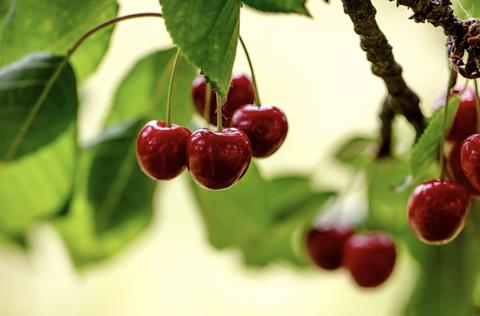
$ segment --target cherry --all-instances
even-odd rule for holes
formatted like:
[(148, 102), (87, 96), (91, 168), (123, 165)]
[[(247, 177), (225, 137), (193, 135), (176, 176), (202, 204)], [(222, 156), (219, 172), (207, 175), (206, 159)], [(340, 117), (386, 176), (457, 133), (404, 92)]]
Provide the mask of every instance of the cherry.
[[(475, 90), (471, 87), (467, 87), (461, 96), (461, 100), (453, 123), (450, 131), (447, 137), (448, 140), (463, 141), (467, 137), (477, 132), (478, 118), (476, 96)], [(445, 93), (434, 102), (434, 109), (437, 109), (444, 105), (445, 99)], [(458, 96), (464, 89), (464, 87), (458, 85), (453, 88), (451, 95), (454, 96)]]
[(226, 128), (221, 132), (217, 132), (207, 129), (202, 129), (198, 130), (191, 135), (187, 145), (188, 161), (188, 165), (190, 172), (197, 183), (207, 188), (216, 190), (228, 188), (237, 182), (245, 173), (250, 163), (252, 155), (252, 150), (247, 136), (241, 131), (235, 128)]
[(173, 124), (169, 128), (166, 122), (156, 120), (152, 120), (145, 125), (141, 130), (137, 138), (136, 150), (137, 156), (137, 160), (143, 172), (150, 177), (157, 180), (168, 180), (174, 178), (182, 172), (186, 165), (187, 156), (186, 153), (186, 144), (191, 134), (189, 129)]
[(461, 149), (460, 159), (461, 163), (461, 167), (470, 183), (475, 189), (480, 191), (480, 134), (474, 134), (466, 139), (463, 143)]
[(480, 195), (480, 191), (475, 189), (470, 182), (464, 172), (461, 165), (461, 156), (462, 142), (455, 142), (452, 149), (447, 157), (447, 171), (450, 178), (454, 181), (460, 184), (468, 190), (470, 194), (475, 195)]
[(456, 182), (445, 180), (431, 180), (418, 185), (411, 194), (408, 204), (408, 217), (411, 228), (415, 235), (421, 240), (430, 244), (443, 244), (448, 242), (455, 238), (460, 232), (464, 226), (465, 220), (469, 211), (470, 205), (470, 196), (467, 190), (462, 186)]
[(352, 236), (345, 242), (343, 260), (343, 266), (349, 270), (353, 278), (358, 285), (362, 287), (376, 287), (386, 281), (392, 272), (396, 261), (396, 248), (394, 243), (390, 237), (384, 234), (376, 233), (369, 234), (357, 234)]
[[(227, 101), (222, 108), (222, 118), (223, 126), (228, 126), (231, 118), (236, 109), (247, 104), (253, 103), (255, 98), (254, 90), (251, 79), (246, 75), (242, 73), (234, 73), (233, 76), (230, 89), (227, 96)], [(207, 84), (204, 75), (198, 75), (193, 82), (192, 87), (192, 94), (193, 102), (199, 114), (203, 117), (205, 109), (205, 100)], [(210, 124), (215, 125), (217, 124), (216, 111), (217, 102), (216, 101), (216, 93), (212, 91), (210, 102)]]
[(318, 266), (325, 269), (330, 270), (338, 269), (341, 265), (344, 245), (347, 239), (352, 236), (353, 232), (352, 228), (348, 226), (328, 226), (326, 227), (313, 227), (307, 233), (305, 242), (307, 251), (312, 261)]
[(231, 120), (230, 126), (240, 129), (246, 133), (252, 145), (253, 153), (253, 157), (266, 157), (272, 155), (281, 145), (285, 139), (288, 131), (288, 123), (285, 114), (279, 108), (272, 106), (264, 106), (260, 107), (253, 105), (247, 105), (236, 110)]

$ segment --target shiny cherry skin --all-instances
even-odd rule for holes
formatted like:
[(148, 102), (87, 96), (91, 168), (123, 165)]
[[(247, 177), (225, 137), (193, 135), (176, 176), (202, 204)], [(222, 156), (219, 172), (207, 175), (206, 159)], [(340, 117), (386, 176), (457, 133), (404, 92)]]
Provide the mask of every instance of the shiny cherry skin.
[(252, 151), (250, 143), (247, 136), (241, 131), (235, 128), (226, 128), (222, 132), (218, 132), (207, 129), (202, 129), (198, 130), (192, 134), (187, 144), (188, 166), (191, 174), (196, 182), (206, 188), (214, 190), (226, 189), (233, 185), (244, 175), (248, 168), (252, 157)]
[(137, 138), (136, 148), (137, 160), (143, 172), (150, 177), (157, 180), (168, 180), (177, 176), (182, 172), (186, 165), (187, 157), (186, 150), (186, 146), (191, 134), (189, 129), (173, 124), (169, 128), (166, 122), (155, 120), (151, 120), (141, 129)]
[(449, 178), (454, 181), (460, 184), (468, 190), (470, 194), (476, 196), (480, 195), (480, 191), (474, 188), (468, 179), (463, 170), (461, 164), (461, 156), (462, 142), (454, 142), (453, 146), (450, 152), (446, 157), (447, 165), (447, 170)]
[[(222, 118), (223, 126), (228, 126), (233, 113), (240, 107), (247, 104), (253, 103), (255, 98), (254, 89), (250, 77), (243, 73), (234, 73), (232, 79), (230, 88), (227, 97), (227, 101), (222, 108)], [(203, 117), (205, 108), (205, 97), (207, 84), (204, 75), (198, 75), (192, 83), (192, 94), (193, 102), (198, 113)], [(216, 93), (212, 91), (210, 105), (210, 124), (215, 125), (217, 124), (216, 110), (217, 103), (216, 98)]]
[(329, 225), (331, 226), (317, 227), (313, 227), (306, 233), (305, 244), (308, 255), (314, 264), (326, 270), (333, 270), (338, 269), (341, 265), (342, 261), (344, 244), (353, 234), (353, 230), (350, 226), (344, 225)]
[(480, 191), (480, 134), (474, 134), (467, 138), (462, 144), (460, 157), (461, 165), (462, 169), (470, 183), (475, 189)]
[(287, 119), (283, 111), (274, 106), (263, 106), (259, 107), (254, 105), (247, 105), (238, 109), (234, 114), (231, 120), (230, 126), (240, 129), (247, 134), (252, 145), (253, 152), (253, 156), (260, 158), (267, 157), (275, 153), (285, 140), (288, 130), (288, 124)]
[[(478, 130), (477, 124), (478, 124), (477, 102), (475, 90), (471, 87), (467, 87), (461, 96), (461, 100), (453, 123), (450, 131), (447, 137), (448, 140), (455, 141), (462, 141), (467, 137), (477, 132)], [(445, 99), (445, 93), (434, 102), (434, 109), (437, 109), (444, 105)], [(459, 96), (464, 89), (463, 85), (458, 85), (453, 88), (452, 96)]]
[(396, 260), (396, 247), (394, 242), (388, 235), (377, 233), (371, 233), (369, 234), (356, 234), (349, 238), (345, 243), (343, 257), (343, 266), (349, 270), (355, 282), (361, 287), (375, 287), (380, 285), (386, 281), (391, 274), (394, 268)]
[(408, 203), (408, 218), (410, 226), (414, 234), (422, 241), (429, 244), (444, 244), (454, 239), (460, 233), (464, 226), (466, 218), (469, 212), (471, 202), (469, 193), (463, 186), (455, 182), (446, 180), (431, 180), (418, 185), (411, 194)]

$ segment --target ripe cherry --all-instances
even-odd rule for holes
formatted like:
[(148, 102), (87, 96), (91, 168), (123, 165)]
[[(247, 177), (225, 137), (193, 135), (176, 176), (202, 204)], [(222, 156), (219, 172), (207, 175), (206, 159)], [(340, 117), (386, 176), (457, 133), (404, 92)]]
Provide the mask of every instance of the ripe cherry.
[(409, 198), (408, 207), (408, 219), (412, 230), (417, 237), (426, 243), (433, 244), (443, 244), (448, 242), (455, 238), (463, 228), (470, 206), (470, 196), (467, 190), (462, 186), (456, 182), (445, 180), (432, 180), (421, 184), (416, 187)]
[[(464, 91), (461, 96), (461, 100), (453, 123), (450, 131), (447, 137), (448, 140), (463, 141), (467, 137), (477, 132), (478, 117), (477, 108), (477, 102), (475, 90), (471, 87), (466, 87), (465, 91), (463, 86), (458, 85), (453, 88), (452, 96), (458, 96)], [(445, 99), (445, 93), (434, 102), (434, 109), (437, 109), (444, 105)]]
[(386, 281), (393, 271), (396, 259), (396, 248), (394, 243), (390, 237), (384, 234), (373, 233), (371, 234), (358, 234), (354, 235), (347, 240), (344, 247), (343, 262), (343, 266), (349, 270), (353, 278), (358, 285), (362, 287), (376, 287)]
[(480, 191), (475, 189), (470, 182), (464, 172), (461, 165), (461, 156), (462, 142), (455, 142), (451, 150), (446, 159), (447, 161), (447, 171), (450, 179), (460, 184), (468, 190), (470, 194), (475, 195), (480, 195)]
[(221, 132), (217, 132), (207, 129), (202, 129), (198, 130), (191, 135), (187, 145), (188, 161), (188, 165), (190, 172), (197, 183), (207, 188), (216, 190), (228, 188), (237, 182), (245, 173), (250, 163), (252, 155), (252, 150), (247, 136), (241, 131), (235, 128), (226, 128)]
[[(222, 118), (223, 126), (228, 126), (233, 113), (240, 107), (247, 104), (253, 103), (255, 98), (254, 90), (251, 79), (246, 75), (242, 73), (234, 73), (232, 79), (230, 89), (227, 96), (227, 101), (222, 108)], [(207, 84), (204, 75), (198, 75), (193, 82), (192, 87), (192, 94), (193, 102), (199, 114), (203, 117), (205, 109), (206, 91)], [(216, 110), (217, 103), (216, 98), (216, 93), (212, 91), (210, 102), (210, 124), (217, 125)]]
[(253, 157), (266, 157), (272, 155), (281, 145), (285, 139), (288, 131), (288, 123), (285, 114), (279, 108), (272, 106), (264, 106), (260, 107), (253, 105), (247, 105), (238, 109), (234, 114), (231, 121), (230, 126), (238, 128), (247, 134), (252, 145), (253, 153)]
[(461, 150), (460, 158), (462, 169), (470, 183), (475, 189), (480, 191), (480, 134), (475, 134), (465, 139), (462, 145)]
[(150, 177), (157, 180), (168, 180), (174, 178), (182, 172), (186, 165), (187, 156), (186, 153), (186, 144), (191, 134), (189, 129), (173, 124), (169, 128), (166, 122), (156, 120), (152, 120), (145, 125), (141, 130), (137, 138), (136, 150), (137, 160), (143, 172)]
[(314, 227), (309, 230), (306, 236), (305, 242), (306, 244), (306, 249), (311, 260), (318, 266), (325, 269), (330, 270), (338, 269), (341, 266), (343, 253), (343, 248), (347, 239), (352, 236), (353, 232), (351, 227), (345, 225), (339, 226)]

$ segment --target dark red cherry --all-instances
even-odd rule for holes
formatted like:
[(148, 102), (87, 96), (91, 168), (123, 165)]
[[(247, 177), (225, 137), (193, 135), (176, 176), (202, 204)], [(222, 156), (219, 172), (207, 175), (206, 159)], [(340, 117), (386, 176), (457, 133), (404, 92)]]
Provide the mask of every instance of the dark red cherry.
[[(463, 141), (467, 137), (477, 132), (478, 117), (475, 90), (471, 87), (467, 87), (461, 96), (461, 100), (453, 123), (450, 131), (447, 137), (448, 140)], [(434, 109), (437, 109), (444, 105), (445, 99), (445, 93), (434, 102)], [(458, 85), (453, 88), (452, 96), (459, 96), (464, 89), (464, 86)]]
[(247, 137), (243, 132), (235, 128), (226, 128), (222, 132), (218, 132), (207, 129), (202, 129), (198, 130), (192, 134), (188, 142), (187, 148), (188, 158), (188, 165), (190, 172), (197, 183), (207, 188), (216, 190), (228, 188), (237, 182), (245, 173), (250, 163), (252, 155), (252, 151), (251, 146)]
[(394, 243), (390, 237), (384, 234), (374, 233), (370, 234), (358, 234), (354, 235), (347, 240), (344, 247), (343, 262), (343, 266), (349, 270), (353, 278), (358, 285), (362, 287), (376, 287), (386, 281), (391, 274), (394, 268), (396, 259), (396, 248)]
[(447, 171), (450, 179), (460, 184), (468, 190), (470, 194), (475, 195), (480, 195), (480, 191), (475, 189), (470, 182), (464, 172), (461, 165), (461, 154), (462, 142), (454, 142), (453, 147), (450, 152), (447, 156)]
[[(222, 108), (222, 121), (224, 126), (228, 126), (233, 113), (240, 107), (247, 104), (253, 103), (255, 98), (254, 89), (250, 77), (242, 73), (234, 73), (232, 79), (230, 89), (227, 96), (227, 101)], [(204, 75), (198, 75), (193, 82), (192, 87), (192, 95), (193, 101), (198, 113), (203, 117), (204, 115), (206, 90), (207, 85)], [(217, 120), (216, 115), (216, 93), (212, 91), (210, 102), (210, 124), (216, 125)]]
[(416, 187), (410, 196), (408, 204), (408, 218), (411, 229), (418, 238), (426, 243), (433, 244), (443, 244), (448, 242), (455, 238), (463, 228), (470, 208), (470, 196), (467, 190), (462, 186), (456, 182), (445, 180), (433, 180), (420, 184)]
[(475, 189), (480, 191), (480, 134), (474, 134), (466, 139), (462, 144), (460, 158), (462, 169), (470, 183)]
[(281, 145), (285, 139), (288, 131), (288, 124), (286, 116), (281, 110), (274, 106), (263, 106), (259, 107), (254, 105), (247, 105), (238, 109), (234, 114), (231, 121), (230, 126), (240, 129), (247, 134), (252, 145), (253, 153), (253, 157), (266, 157), (272, 155)]
[(352, 236), (353, 232), (351, 226), (341, 225), (336, 226), (314, 227), (309, 230), (306, 236), (306, 249), (311, 260), (318, 266), (325, 269), (330, 270), (338, 269), (341, 266), (343, 253), (343, 248), (347, 239)]
[(169, 128), (166, 122), (154, 120), (147, 123), (141, 130), (137, 138), (136, 151), (138, 163), (145, 174), (154, 179), (159, 180), (168, 180), (174, 178), (182, 172), (186, 165), (187, 158), (186, 151), (186, 144), (191, 134), (189, 129), (173, 124)]

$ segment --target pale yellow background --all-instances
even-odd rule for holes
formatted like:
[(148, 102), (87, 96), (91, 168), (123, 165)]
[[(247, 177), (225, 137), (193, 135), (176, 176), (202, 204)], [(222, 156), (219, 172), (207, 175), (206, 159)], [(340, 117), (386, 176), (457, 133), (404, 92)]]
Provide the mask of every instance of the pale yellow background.
[[(36, 226), (32, 236), (32, 250), (27, 254), (4, 246), (0, 247), (0, 316), (124, 316), (138, 315), (271, 316), (349, 315), (381, 316), (396, 315), (406, 299), (415, 277), (414, 262), (402, 255), (391, 280), (378, 290), (362, 291), (354, 286), (345, 272), (327, 273), (315, 270), (297, 271), (288, 266), (276, 265), (264, 270), (246, 270), (242, 265), (239, 255), (233, 251), (215, 251), (207, 244), (204, 229), (185, 183), (186, 175), (168, 183), (157, 201), (158, 211), (154, 223), (146, 233), (119, 255), (78, 275), (73, 269), (61, 241), (52, 229), (45, 225)], [(337, 141), (347, 135), (357, 132), (374, 133), (377, 127), (377, 113), (384, 91), (383, 83), (372, 75), (349, 20), (344, 14), (339, 0), (332, 0), (329, 6), (318, 0), (311, 0), (309, 8), (315, 19), (293, 16), (260, 14), (247, 9), (242, 10), (241, 31), (250, 48), (256, 68), (263, 101), (284, 108), (290, 122), (289, 136), (283, 147), (275, 156), (259, 162), (266, 176), (289, 170), (314, 173), (318, 183), (334, 185), (341, 188), (345, 181), (345, 171), (331, 166), (328, 158)], [(379, 22), (395, 48), (394, 53), (404, 67), (405, 76), (424, 101), (422, 106), (428, 112), (433, 98), (444, 86), (447, 75), (441, 30), (425, 25), (418, 25), (407, 19), (410, 13), (386, 0), (376, 0)], [(82, 140), (88, 140), (97, 133), (115, 86), (136, 59), (158, 48), (169, 45), (170, 41), (161, 20), (145, 19), (126, 22), (119, 26), (106, 59), (97, 73), (81, 90), (82, 108)], [(121, 14), (144, 11), (160, 11), (157, 0), (122, 0)], [(248, 70), (243, 54), (239, 51), (236, 68)], [(362, 203), (350, 205), (351, 210), (361, 212)]]

